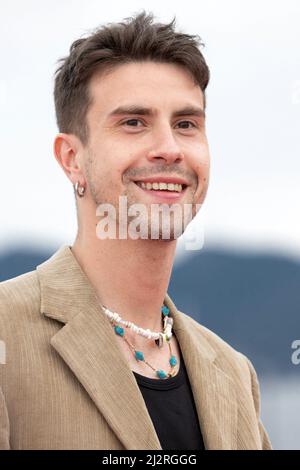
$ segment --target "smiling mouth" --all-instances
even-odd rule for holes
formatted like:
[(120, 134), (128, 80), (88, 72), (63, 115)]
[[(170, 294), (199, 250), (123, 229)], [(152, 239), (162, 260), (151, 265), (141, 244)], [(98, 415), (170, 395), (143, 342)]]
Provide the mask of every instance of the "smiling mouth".
[(149, 182), (135, 181), (134, 183), (142, 189), (149, 191), (161, 192), (168, 193), (181, 193), (187, 188), (186, 184), (169, 183), (163, 182)]

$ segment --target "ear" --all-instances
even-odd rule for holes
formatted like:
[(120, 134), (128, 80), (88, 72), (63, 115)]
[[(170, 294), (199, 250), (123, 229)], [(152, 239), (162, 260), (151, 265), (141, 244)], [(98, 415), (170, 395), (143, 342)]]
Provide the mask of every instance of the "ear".
[(74, 186), (77, 181), (83, 183), (84, 179), (84, 175), (82, 169), (82, 145), (79, 140), (75, 135), (71, 134), (59, 133), (55, 139), (53, 148), (55, 157), (61, 167)]

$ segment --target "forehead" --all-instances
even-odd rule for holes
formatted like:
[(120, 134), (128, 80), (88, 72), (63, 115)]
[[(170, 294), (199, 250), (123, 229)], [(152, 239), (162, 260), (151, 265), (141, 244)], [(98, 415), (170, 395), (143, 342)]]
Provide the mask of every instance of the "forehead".
[(123, 105), (127, 105), (131, 101), (138, 102), (146, 106), (160, 110), (170, 111), (187, 103), (203, 108), (204, 103), (203, 94), (198, 84), (195, 84), (192, 76), (185, 70), (181, 67), (176, 65), (163, 63), (150, 62), (145, 62), (125, 64), (119, 66), (107, 73), (97, 74), (92, 77), (89, 86), (89, 91), (92, 102), (88, 113), (92, 117), (95, 112), (104, 118), (109, 115), (112, 110)]

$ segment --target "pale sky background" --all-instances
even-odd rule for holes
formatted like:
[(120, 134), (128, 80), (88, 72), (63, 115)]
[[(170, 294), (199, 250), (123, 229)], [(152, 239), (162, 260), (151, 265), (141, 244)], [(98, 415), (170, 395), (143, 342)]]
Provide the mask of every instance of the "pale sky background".
[(286, 254), (300, 259), (300, 226), (299, 213), (300, 191), (300, 2), (296, 0), (275, 1), (267, 0), (239, 0), (142, 1), (48, 0), (0, 0), (0, 135), (1, 157), (0, 202), (0, 251), (5, 251), (15, 243), (23, 242), (28, 244), (57, 247), (65, 243), (73, 243), (76, 231), (75, 204), (71, 185), (56, 162), (52, 150), (56, 128), (53, 99), (53, 76), (58, 58), (66, 56), (72, 42), (100, 24), (119, 21), (142, 9), (153, 12), (159, 21), (169, 21), (176, 15), (178, 29), (201, 36), (206, 45), (203, 51), (211, 71), (211, 80), (207, 92), (207, 128), (212, 158), (210, 186), (205, 204), (195, 222), (204, 232), (205, 246), (218, 245), (231, 249), (264, 250)]

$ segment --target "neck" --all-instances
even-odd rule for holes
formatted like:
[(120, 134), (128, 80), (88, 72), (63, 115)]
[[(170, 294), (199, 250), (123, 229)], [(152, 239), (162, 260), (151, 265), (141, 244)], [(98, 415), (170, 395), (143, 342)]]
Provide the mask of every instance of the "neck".
[(130, 239), (122, 240), (101, 240), (88, 233), (79, 233), (71, 250), (96, 291), (100, 302), (111, 310), (118, 312), (124, 320), (129, 320), (141, 327), (153, 331), (161, 331), (162, 326), (161, 317), (161, 309), (170, 279), (176, 248), (176, 240), (169, 241), (153, 240), (134, 240)]

